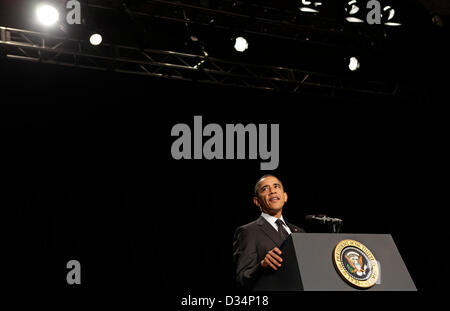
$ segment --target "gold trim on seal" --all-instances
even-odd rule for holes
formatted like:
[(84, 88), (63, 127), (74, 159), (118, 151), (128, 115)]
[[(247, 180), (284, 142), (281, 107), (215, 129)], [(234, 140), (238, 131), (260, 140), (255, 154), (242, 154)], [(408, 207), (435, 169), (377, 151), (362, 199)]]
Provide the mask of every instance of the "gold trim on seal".
[[(374, 256), (370, 250), (365, 246), (361, 243), (354, 240), (346, 239), (339, 242), (334, 249), (333, 254), (333, 262), (336, 269), (338, 273), (345, 281), (354, 286), (358, 288), (369, 288), (376, 284), (379, 276), (379, 269), (378, 264)], [(367, 280), (359, 280), (352, 276), (347, 270), (344, 266), (344, 264), (341, 260), (342, 251), (347, 247), (351, 247), (356, 248), (360, 251), (365, 254), (368, 260), (368, 265), (372, 267), (372, 273)]]

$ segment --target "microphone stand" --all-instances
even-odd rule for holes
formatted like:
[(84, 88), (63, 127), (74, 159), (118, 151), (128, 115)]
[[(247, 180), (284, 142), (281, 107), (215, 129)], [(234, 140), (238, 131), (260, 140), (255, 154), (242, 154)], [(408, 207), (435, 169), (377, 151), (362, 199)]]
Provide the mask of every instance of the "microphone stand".
[(339, 233), (341, 231), (343, 223), (342, 221), (338, 222), (332, 222), (331, 225), (331, 229), (332, 233)]

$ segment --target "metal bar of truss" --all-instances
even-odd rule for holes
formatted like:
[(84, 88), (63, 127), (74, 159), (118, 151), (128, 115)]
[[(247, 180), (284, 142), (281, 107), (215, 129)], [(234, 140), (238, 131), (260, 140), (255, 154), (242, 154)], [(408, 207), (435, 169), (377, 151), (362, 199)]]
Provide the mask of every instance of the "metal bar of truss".
[(170, 51), (147, 49), (143, 50), (130, 46), (106, 44), (96, 47), (92, 46), (86, 41), (69, 38), (57, 37), (42, 33), (4, 27), (0, 27), (1, 40), (0, 46), (7, 58), (74, 67), (102, 70), (108, 70), (118, 72), (193, 81), (230, 86), (234, 86), (267, 90), (277, 90), (291, 92), (305, 92), (309, 93), (334, 95), (337, 91), (355, 93), (374, 94), (386, 96), (393, 96), (396, 86), (374, 81), (357, 81), (332, 75), (290, 68), (240, 63), (200, 55), (181, 53)]
[[(290, 12), (268, 7), (264, 7), (252, 4), (252, 10), (255, 14), (234, 12), (226, 9), (214, 9), (191, 4), (187, 4), (180, 1), (146, 0), (138, 7), (131, 7), (133, 14), (145, 18), (183, 24), (192, 24), (224, 30), (233, 30), (235, 24), (245, 24), (245, 28), (241, 29), (242, 33), (301, 42), (311, 45), (345, 49), (351, 46), (355, 48), (370, 47), (371, 38), (363, 32), (354, 33), (347, 31), (342, 31), (342, 25), (335, 20), (317, 15), (308, 15), (295, 12)], [(117, 8), (102, 0), (90, 0), (87, 5), (92, 9), (111, 10), (117, 10)], [(296, 22), (291, 21), (295, 16)]]

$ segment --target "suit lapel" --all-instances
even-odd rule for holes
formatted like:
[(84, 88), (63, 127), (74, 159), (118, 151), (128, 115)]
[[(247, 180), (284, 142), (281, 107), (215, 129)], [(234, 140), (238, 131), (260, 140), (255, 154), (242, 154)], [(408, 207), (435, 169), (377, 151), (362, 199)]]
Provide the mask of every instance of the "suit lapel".
[(294, 233), (298, 231), (298, 229), (294, 226), (286, 221), (285, 222), (287, 226), (288, 226), (292, 233)]
[(285, 222), (287, 226), (288, 226), (292, 233), (297, 233), (302, 232), (301, 229), (296, 226), (291, 224), (286, 221), (287, 222)]
[(272, 225), (265, 220), (261, 215), (257, 220), (257, 224), (258, 224), (260, 229), (278, 246), (281, 246), (282, 242), (283, 242), (280, 235), (277, 230), (274, 229)]

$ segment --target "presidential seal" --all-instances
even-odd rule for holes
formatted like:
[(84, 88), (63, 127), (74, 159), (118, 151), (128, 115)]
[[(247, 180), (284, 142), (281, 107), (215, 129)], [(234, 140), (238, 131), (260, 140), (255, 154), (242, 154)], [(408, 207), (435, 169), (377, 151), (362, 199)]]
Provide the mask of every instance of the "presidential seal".
[(361, 289), (373, 287), (377, 280), (379, 275), (379, 270), (377, 262), (371, 251), (365, 246), (358, 241), (346, 239), (339, 242), (336, 246), (333, 252), (333, 263), (339, 275), (347, 282), (351, 285)]

